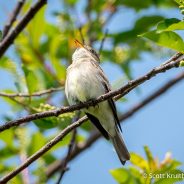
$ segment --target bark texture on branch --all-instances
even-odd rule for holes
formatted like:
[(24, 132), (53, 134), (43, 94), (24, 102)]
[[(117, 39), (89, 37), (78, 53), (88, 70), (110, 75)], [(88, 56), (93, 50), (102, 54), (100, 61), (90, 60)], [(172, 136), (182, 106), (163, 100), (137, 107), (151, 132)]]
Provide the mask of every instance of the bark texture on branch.
[[(182, 72), (174, 78), (170, 80), (165, 84), (157, 90), (144, 99), (140, 102), (135, 105), (127, 111), (122, 115), (121, 114), (119, 118), (122, 124), (124, 121), (132, 116), (147, 105), (151, 103), (152, 101), (156, 99), (162, 95), (174, 86), (184, 79), (184, 72)], [(79, 154), (87, 149), (97, 141), (101, 136), (100, 132), (97, 129), (96, 131), (92, 132), (91, 136), (81, 145), (72, 152), (70, 160), (72, 160), (79, 155)], [(49, 178), (57, 172), (60, 166), (61, 165), (62, 165), (65, 159), (64, 157), (61, 161), (56, 161), (47, 167), (46, 173), (47, 177), (48, 178)]]
[(13, 24), (16, 20), (17, 17), (23, 6), (25, 2), (25, 0), (19, 0), (16, 5), (14, 9), (12, 14), (11, 15), (8, 22), (6, 23), (4, 28), (3, 31), (3, 35), (2, 39), (4, 39), (7, 35), (9, 32), (9, 31), (11, 28)]
[(70, 106), (64, 107), (59, 108), (59, 109), (47, 111), (39, 113), (32, 114), (16, 120), (10, 121), (1, 126), (0, 127), (0, 132), (1, 132), (12, 127), (20, 125), (24, 123), (39, 119), (40, 119), (53, 116), (58, 116), (61, 114), (67, 113), (68, 112), (72, 112), (76, 110), (80, 110), (80, 109), (96, 105), (101, 102), (114, 97), (115, 99), (116, 100), (123, 96), (127, 94), (132, 90), (141, 84), (149, 80), (157, 75), (157, 74), (162, 73), (172, 68), (175, 68), (179, 66), (181, 60), (182, 61), (184, 58), (183, 54), (182, 56), (178, 57), (179, 58), (168, 63), (155, 68), (150, 71), (144, 75), (134, 80), (130, 81), (126, 84), (120, 88), (114, 91), (111, 91), (103, 95), (102, 95), (95, 100), (93, 101), (88, 101), (82, 104), (78, 104)]
[(1, 179), (0, 180), (0, 184), (4, 184), (6, 183), (15, 176), (30, 165), (32, 163), (39, 158), (49, 150), (60, 141), (71, 131), (75, 128), (79, 126), (85, 121), (87, 120), (87, 117), (85, 115), (84, 117), (80, 119), (74, 123), (73, 123), (67, 127), (62, 131), (54, 138), (39, 150), (27, 159), (26, 160), (26, 161), (14, 170)]
[(22, 18), (18, 23), (16, 27), (13, 29), (12, 30), (2, 41), (1, 43), (0, 41), (0, 59), (9, 47), (14, 41), (15, 39), (19, 34), (33, 18), (36, 14), (47, 2), (47, 0), (38, 0), (28, 11)]
[[(30, 121), (34, 119), (39, 119), (45, 117), (54, 116), (52, 115), (56, 116), (62, 113), (69, 112), (76, 110), (79, 110), (85, 107), (88, 107), (92, 105), (95, 105), (101, 102), (110, 98), (112, 98), (118, 95), (122, 95), (123, 96), (128, 93), (133, 89), (144, 82), (155, 76), (156, 74), (164, 72), (172, 68), (180, 66), (179, 65), (180, 61), (184, 60), (183, 59), (183, 54), (181, 57), (166, 64), (160, 66), (153, 69), (145, 75), (129, 82), (124, 86), (115, 91), (112, 91), (99, 97), (94, 101), (89, 101), (83, 104), (82, 104), (66, 107), (61, 108), (57, 110), (44, 112), (45, 113), (38, 113), (31, 115), (29, 115), (23, 118), (13, 121), (10, 122), (2, 126), (0, 130), (2, 131), (12, 126), (19, 125), (25, 122)], [(67, 127), (58, 135), (39, 150), (30, 157), (22, 164), (14, 170), (5, 176), (0, 180), (0, 183), (5, 183), (7, 182), (36, 160), (39, 158), (61, 140), (69, 133), (74, 129), (79, 126), (88, 119), (85, 115), (84, 117), (73, 123)], [(183, 77), (180, 76), (179, 79), (175, 80), (171, 85), (167, 85), (166, 89), (162, 91), (164, 92), (168, 88), (173, 85)], [(70, 161), (73, 158), (76, 153), (77, 156), (77, 152), (75, 153), (71, 153)], [(97, 133), (96, 139), (98, 139), (98, 135)], [(154, 95), (152, 95), (153, 100), (154, 99)], [(94, 142), (90, 142), (90, 144), (88, 145), (90, 145)], [(129, 116), (132, 114), (131, 112)]]

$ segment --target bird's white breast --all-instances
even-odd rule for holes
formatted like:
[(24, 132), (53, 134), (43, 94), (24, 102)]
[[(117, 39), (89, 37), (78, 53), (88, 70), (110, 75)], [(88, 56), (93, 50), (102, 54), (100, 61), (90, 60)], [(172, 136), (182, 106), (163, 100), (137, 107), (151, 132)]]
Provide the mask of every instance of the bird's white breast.
[(96, 98), (102, 94), (106, 93), (105, 92), (105, 91), (98, 75), (96, 71), (96, 68), (90, 63), (92, 62), (83, 62), (80, 64), (74, 65), (70, 67), (67, 73), (66, 87), (67, 89), (66, 91), (68, 99), (70, 104), (75, 104), (75, 102), (76, 101), (72, 100), (76, 98), (79, 101), (84, 102), (90, 99), (92, 99)]

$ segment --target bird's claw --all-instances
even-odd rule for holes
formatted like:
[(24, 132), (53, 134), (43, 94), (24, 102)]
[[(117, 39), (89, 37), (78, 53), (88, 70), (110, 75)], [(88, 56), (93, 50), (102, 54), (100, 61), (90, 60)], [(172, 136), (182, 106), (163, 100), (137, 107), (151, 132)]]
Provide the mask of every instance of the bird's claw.
[(91, 102), (93, 107), (95, 108), (95, 107), (99, 108), (99, 104), (96, 104), (95, 99), (91, 99), (90, 102)]

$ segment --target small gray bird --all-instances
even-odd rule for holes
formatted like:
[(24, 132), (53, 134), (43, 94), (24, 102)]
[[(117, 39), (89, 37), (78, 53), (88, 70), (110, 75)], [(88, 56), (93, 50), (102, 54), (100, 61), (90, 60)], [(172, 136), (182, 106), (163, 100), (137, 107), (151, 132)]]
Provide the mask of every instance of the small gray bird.
[[(99, 64), (100, 60), (98, 55), (94, 49), (88, 46), (83, 44), (76, 40), (75, 42), (78, 48), (77, 48), (72, 57), (72, 64), (68, 67), (67, 72), (67, 76), (66, 80), (65, 89), (66, 96), (70, 105), (72, 105), (85, 102), (89, 100), (93, 100), (101, 95), (106, 93), (110, 91), (111, 89), (109, 82)], [(121, 162), (124, 165), (126, 161), (130, 159), (130, 155), (126, 147), (120, 132), (121, 128), (119, 120), (117, 114), (115, 104), (112, 98), (108, 100), (100, 103), (94, 107), (90, 107), (84, 111), (90, 120), (99, 130), (106, 139), (110, 139), (112, 142)]]

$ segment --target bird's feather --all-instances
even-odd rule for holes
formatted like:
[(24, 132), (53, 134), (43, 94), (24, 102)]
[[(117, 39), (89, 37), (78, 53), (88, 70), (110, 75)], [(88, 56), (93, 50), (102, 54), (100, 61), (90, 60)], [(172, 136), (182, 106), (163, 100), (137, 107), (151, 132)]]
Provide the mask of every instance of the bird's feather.
[(89, 119), (96, 127), (101, 133), (105, 138), (109, 140), (109, 134), (108, 133), (103, 127), (100, 123), (98, 119), (96, 117), (89, 113), (86, 113), (86, 114)]
[[(103, 71), (99, 64), (100, 63), (94, 62), (92, 59), (91, 62), (95, 68), (96, 67), (98, 70), (98, 74), (100, 77), (100, 79), (104, 87), (106, 93), (110, 91), (111, 91), (111, 88), (110, 84)], [(115, 104), (112, 98), (111, 97), (108, 101), (109, 104), (113, 113), (117, 128), (118, 126), (121, 131), (122, 131), (119, 120), (118, 115), (117, 117), (117, 112)]]

